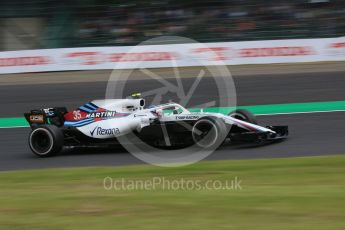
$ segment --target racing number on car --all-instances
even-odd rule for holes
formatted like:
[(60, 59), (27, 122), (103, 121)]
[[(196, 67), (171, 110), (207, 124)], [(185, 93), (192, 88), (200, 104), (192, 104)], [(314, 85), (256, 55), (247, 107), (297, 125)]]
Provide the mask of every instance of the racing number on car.
[(80, 110), (76, 110), (78, 111), (73, 111), (73, 116), (74, 114), (73, 119), (76, 120), (80, 120), (81, 119), (81, 115)]

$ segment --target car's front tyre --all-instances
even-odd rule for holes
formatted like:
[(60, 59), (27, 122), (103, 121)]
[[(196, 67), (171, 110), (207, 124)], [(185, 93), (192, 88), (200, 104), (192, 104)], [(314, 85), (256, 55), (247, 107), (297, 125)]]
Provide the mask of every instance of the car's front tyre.
[(229, 113), (228, 116), (247, 122), (254, 124), (258, 124), (257, 120), (254, 114), (253, 114), (247, 110), (242, 109), (238, 109)]
[(209, 149), (214, 150), (218, 148), (224, 141), (228, 133), (227, 127), (223, 120), (219, 118), (210, 116), (211, 117), (203, 117), (198, 120), (193, 126), (192, 131), (192, 136), (195, 144), (199, 147), (205, 149)]
[(61, 151), (64, 141), (64, 136), (62, 130), (55, 126), (51, 125), (43, 125), (35, 128), (30, 132), (29, 137), (29, 145), (31, 150), (34, 154), (38, 156), (43, 157), (51, 156)]

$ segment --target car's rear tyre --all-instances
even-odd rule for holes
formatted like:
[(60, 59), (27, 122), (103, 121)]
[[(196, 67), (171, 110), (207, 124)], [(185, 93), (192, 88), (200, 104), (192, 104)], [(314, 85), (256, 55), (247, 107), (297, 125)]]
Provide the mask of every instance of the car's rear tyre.
[(254, 124), (258, 124), (257, 120), (255, 116), (255, 115), (248, 111), (243, 109), (238, 109), (229, 113), (228, 116), (230, 116), (237, 119)]
[(29, 135), (29, 145), (31, 150), (34, 154), (38, 156), (43, 157), (51, 156), (61, 151), (64, 141), (64, 136), (62, 130), (55, 126), (51, 125), (41, 125), (43, 126), (39, 126), (31, 131)]
[(193, 126), (192, 131), (192, 135), (194, 143), (199, 147), (205, 149), (215, 149), (219, 147), (224, 141), (228, 133), (227, 127), (223, 120), (219, 118), (215, 117), (201, 117)]

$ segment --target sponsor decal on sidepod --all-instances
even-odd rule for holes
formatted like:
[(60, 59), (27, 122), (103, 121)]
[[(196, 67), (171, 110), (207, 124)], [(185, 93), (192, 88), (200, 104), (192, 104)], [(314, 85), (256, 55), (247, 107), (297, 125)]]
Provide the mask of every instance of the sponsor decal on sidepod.
[(96, 136), (113, 135), (121, 133), (119, 132), (121, 131), (117, 128), (104, 129), (104, 128), (97, 126), (91, 131), (90, 132), (91, 136), (97, 135)]
[(182, 116), (176, 116), (176, 120), (195, 120), (199, 119), (199, 116), (193, 115), (184, 115)]
[(106, 111), (102, 112), (92, 112), (86, 115), (86, 118), (101, 118), (110, 117), (114, 117), (118, 114), (117, 113), (116, 111)]

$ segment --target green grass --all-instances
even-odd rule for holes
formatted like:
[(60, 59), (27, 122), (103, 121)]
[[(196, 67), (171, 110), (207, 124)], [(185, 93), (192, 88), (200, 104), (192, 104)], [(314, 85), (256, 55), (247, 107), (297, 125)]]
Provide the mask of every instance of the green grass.
[[(220, 161), (204, 162), (185, 167), (175, 168), (162, 168), (148, 165), (113, 168), (89, 168), (25, 171), (0, 173), (0, 229), (50, 230), (67, 229), (198, 229), (256, 229), (268, 230), (345, 229), (345, 156), (320, 157), (239, 161)], [(161, 185), (150, 191), (140, 190), (120, 191), (103, 189), (103, 179), (108, 176), (115, 179), (124, 178), (127, 184), (131, 180), (151, 180), (155, 177), (160, 177), (170, 181), (181, 179), (205, 182), (209, 180), (219, 180), (224, 183), (237, 177), (241, 180), (242, 190), (164, 190)]]

